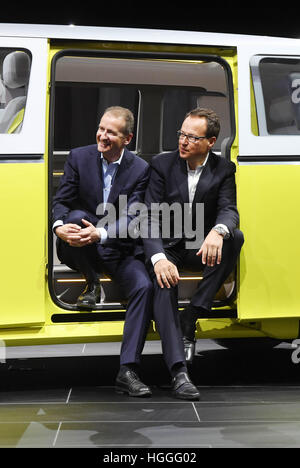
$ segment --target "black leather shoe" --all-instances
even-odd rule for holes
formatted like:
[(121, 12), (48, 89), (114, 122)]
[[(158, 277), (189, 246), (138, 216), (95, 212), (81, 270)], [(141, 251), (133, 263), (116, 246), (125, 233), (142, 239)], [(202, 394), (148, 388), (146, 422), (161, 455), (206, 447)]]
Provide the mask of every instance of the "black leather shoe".
[(186, 362), (188, 364), (192, 364), (193, 359), (195, 354), (196, 340), (191, 340), (184, 336), (183, 338), (184, 350)]
[(100, 302), (100, 284), (96, 284), (94, 283), (92, 284), (87, 284), (86, 288), (84, 290), (80, 295), (77, 300), (77, 304), (76, 304), (78, 308), (86, 310), (86, 309), (91, 310), (95, 308), (97, 302)]
[(172, 392), (175, 397), (179, 399), (189, 400), (194, 401), (200, 399), (200, 394), (196, 387), (194, 386), (186, 372), (180, 372), (173, 378), (172, 385)]
[(125, 371), (120, 371), (116, 379), (115, 389), (117, 393), (124, 393), (130, 396), (135, 397), (148, 397), (152, 395), (150, 388), (143, 383), (141, 381), (135, 372), (129, 369)]

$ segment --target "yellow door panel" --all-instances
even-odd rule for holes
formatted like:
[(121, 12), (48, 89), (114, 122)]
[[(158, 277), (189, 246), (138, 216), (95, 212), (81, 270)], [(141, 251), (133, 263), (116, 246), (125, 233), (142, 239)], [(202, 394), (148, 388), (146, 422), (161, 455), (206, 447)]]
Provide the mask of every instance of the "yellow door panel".
[(0, 275), (1, 294), (0, 305), (0, 326), (4, 327), (37, 324), (44, 323), (45, 281), (45, 218), (46, 214), (45, 193), (45, 170), (43, 162), (29, 163), (0, 163), (0, 176), (1, 196), (0, 200), (1, 212), (0, 253), (1, 264)]
[(299, 187), (300, 173), (300, 165), (246, 165), (239, 167), (238, 176), (238, 205), (241, 221), (240, 225), (245, 237), (245, 243), (241, 251), (240, 264), (240, 287), (238, 299), (238, 314), (241, 319), (254, 319), (294, 317), (300, 317), (299, 281), (300, 275), (300, 247), (299, 238), (300, 220), (299, 215), (300, 193)]

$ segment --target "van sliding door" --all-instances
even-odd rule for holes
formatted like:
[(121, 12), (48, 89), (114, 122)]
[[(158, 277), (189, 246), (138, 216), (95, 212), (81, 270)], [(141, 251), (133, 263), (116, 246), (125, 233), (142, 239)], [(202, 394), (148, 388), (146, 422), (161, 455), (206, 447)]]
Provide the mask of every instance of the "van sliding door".
[(45, 299), (46, 258), (45, 254), (46, 212), (46, 176), (44, 155), (45, 151), (45, 126), (47, 56), (47, 41), (38, 39), (0, 37), (0, 201), (1, 211), (0, 256), (1, 265), (0, 274), (1, 302), (0, 327), (37, 325), (43, 323), (45, 319), (44, 305)]

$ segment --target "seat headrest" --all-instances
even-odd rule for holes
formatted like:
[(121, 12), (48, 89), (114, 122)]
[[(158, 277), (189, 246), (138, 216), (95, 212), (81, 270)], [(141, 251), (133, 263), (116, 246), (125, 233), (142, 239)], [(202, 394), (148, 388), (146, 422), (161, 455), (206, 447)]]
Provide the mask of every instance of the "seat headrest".
[(18, 88), (24, 86), (28, 83), (30, 72), (30, 59), (28, 54), (22, 51), (15, 51), (8, 54), (5, 58), (3, 62), (3, 81), (5, 85), (9, 88)]
[(284, 96), (273, 100), (270, 106), (269, 115), (270, 119), (275, 123), (285, 124), (294, 120), (294, 114), (291, 100), (290, 96)]

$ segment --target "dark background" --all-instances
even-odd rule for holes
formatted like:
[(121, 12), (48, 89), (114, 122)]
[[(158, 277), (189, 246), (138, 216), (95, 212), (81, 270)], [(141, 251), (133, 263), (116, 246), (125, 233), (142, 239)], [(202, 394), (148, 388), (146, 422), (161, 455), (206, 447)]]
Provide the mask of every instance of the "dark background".
[(281, 3), (276, 6), (262, 7), (263, 2), (251, 3), (251, 7), (236, 6), (235, 2), (223, 2), (227, 7), (219, 7), (217, 3), (212, 2), (208, 7), (209, 2), (187, 2), (183, 0), (181, 2), (145, 1), (126, 0), (120, 1), (106, 0), (102, 2), (75, 2), (71, 3), (61, 2), (36, 2), (32, 5), (11, 2), (11, 7), (7, 2), (0, 15), (0, 23), (29, 23), (52, 24), (68, 24), (98, 26), (133, 27), (162, 29), (193, 30), (198, 31), (280, 36), (287, 37), (300, 37), (300, 6), (294, 6), (292, 1), (288, 7)]

